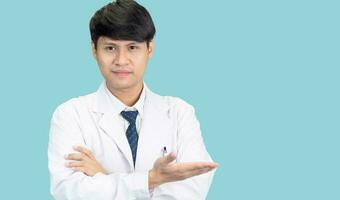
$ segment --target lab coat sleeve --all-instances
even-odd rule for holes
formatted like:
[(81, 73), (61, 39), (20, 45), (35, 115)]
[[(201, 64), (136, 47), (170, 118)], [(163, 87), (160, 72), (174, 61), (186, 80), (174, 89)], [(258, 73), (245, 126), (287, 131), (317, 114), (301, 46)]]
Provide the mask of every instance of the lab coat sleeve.
[[(195, 110), (191, 105), (180, 99), (176, 97), (175, 111), (178, 124), (177, 131), (178, 129), (177, 138), (177, 162), (181, 163), (182, 162), (209, 161), (213, 161), (206, 149), (203, 138), (201, 133), (200, 126), (199, 122), (195, 114)], [(213, 177), (215, 170), (208, 173), (190, 178), (182, 181), (167, 183), (160, 187), (164, 187), (160, 189), (165, 193), (169, 194), (169, 199), (174, 199), (199, 200), (206, 199)], [(163, 196), (158, 197), (153, 199), (163, 199)], [(164, 196), (168, 200), (167, 196)]]
[(51, 195), (57, 200), (93, 200), (134, 199), (150, 199), (150, 194), (148, 188), (148, 172), (122, 173), (115, 173), (107, 175), (99, 173), (92, 177), (88, 176), (81, 172), (76, 172), (69, 168), (65, 167), (65, 162), (64, 155), (75, 151), (71, 148), (75, 145), (79, 145), (86, 146), (82, 136), (82, 132), (78, 122), (77, 113), (72, 105), (71, 101), (57, 108), (52, 117), (49, 139), (48, 152), (48, 165), (50, 174), (51, 186)]

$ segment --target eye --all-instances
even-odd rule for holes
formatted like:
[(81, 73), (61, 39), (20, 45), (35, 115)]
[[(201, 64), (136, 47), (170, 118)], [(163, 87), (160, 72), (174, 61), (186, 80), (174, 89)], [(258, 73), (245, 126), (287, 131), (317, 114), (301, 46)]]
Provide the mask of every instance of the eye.
[(116, 48), (112, 46), (109, 46), (105, 47), (105, 50), (108, 51), (114, 51), (115, 49)]
[(130, 45), (132, 46), (129, 46), (129, 49), (133, 51), (138, 49), (139, 47), (134, 45)]

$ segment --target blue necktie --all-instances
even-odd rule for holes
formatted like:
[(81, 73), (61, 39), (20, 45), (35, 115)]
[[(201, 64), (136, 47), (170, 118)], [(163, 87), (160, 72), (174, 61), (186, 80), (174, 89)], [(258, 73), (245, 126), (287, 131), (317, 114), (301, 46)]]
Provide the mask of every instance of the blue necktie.
[(134, 167), (135, 165), (136, 157), (138, 142), (138, 136), (136, 128), (136, 118), (138, 114), (138, 111), (122, 111), (121, 114), (129, 123), (129, 124), (128, 128), (126, 132), (126, 136), (128, 140), (132, 154)]

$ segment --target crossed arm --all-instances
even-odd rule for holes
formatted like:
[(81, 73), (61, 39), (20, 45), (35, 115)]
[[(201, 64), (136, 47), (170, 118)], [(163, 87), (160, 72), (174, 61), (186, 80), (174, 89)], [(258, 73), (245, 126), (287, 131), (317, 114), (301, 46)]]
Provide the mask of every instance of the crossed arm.
[[(218, 167), (218, 164), (213, 162), (197, 162), (177, 163), (173, 163), (176, 158), (176, 154), (173, 152), (168, 155), (160, 158), (156, 160), (151, 170), (149, 170), (148, 177), (148, 186), (150, 190), (160, 185), (168, 182), (172, 182), (186, 179), (195, 176), (206, 173)], [(74, 150), (78, 152), (65, 155), (66, 163), (65, 162), (66, 167), (72, 168), (73, 170), (82, 172), (88, 176), (93, 176), (100, 172), (104, 174), (108, 174), (107, 172), (95, 158), (90, 150), (84, 147), (80, 146), (75, 146)]]
[[(51, 123), (50, 137), (48, 150), (49, 164), (49, 169), (51, 178), (51, 193), (55, 199), (61, 200), (68, 199), (124, 199), (149, 198), (153, 194), (156, 199), (165, 196), (169, 196), (179, 199), (203, 199), (207, 193), (212, 179), (213, 173), (205, 173), (219, 166), (216, 163), (200, 162), (201, 160), (212, 161), (205, 149), (198, 124), (192, 109), (186, 109), (185, 116), (181, 118), (182, 123), (180, 123), (177, 155), (172, 153), (155, 161), (151, 170), (144, 172), (122, 173), (108, 173), (85, 146), (83, 135), (79, 127), (78, 114), (74, 109), (72, 104), (67, 104), (58, 108), (53, 115)], [(77, 152), (72, 153), (74, 144), (82, 145), (73, 149)], [(157, 188), (151, 195), (148, 189)], [(66, 160), (67, 167), (62, 166)], [(195, 176), (200, 174), (205, 174), (201, 176)], [(64, 159), (64, 154), (67, 154)], [(174, 181), (184, 180), (179, 182)]]

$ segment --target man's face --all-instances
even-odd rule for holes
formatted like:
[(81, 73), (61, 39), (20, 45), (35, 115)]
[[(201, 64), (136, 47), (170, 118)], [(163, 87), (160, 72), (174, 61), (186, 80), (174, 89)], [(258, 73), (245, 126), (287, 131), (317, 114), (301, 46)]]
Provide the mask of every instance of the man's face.
[(92, 42), (92, 49), (93, 55), (97, 62), (101, 72), (106, 81), (106, 83), (111, 92), (116, 91), (129, 91), (140, 87), (143, 82), (143, 76), (147, 66), (148, 60), (151, 58), (153, 50), (153, 41), (149, 43), (149, 47), (148, 48), (146, 42), (141, 42), (121, 40), (113, 40), (107, 37), (101, 36), (97, 42), (97, 49)]

